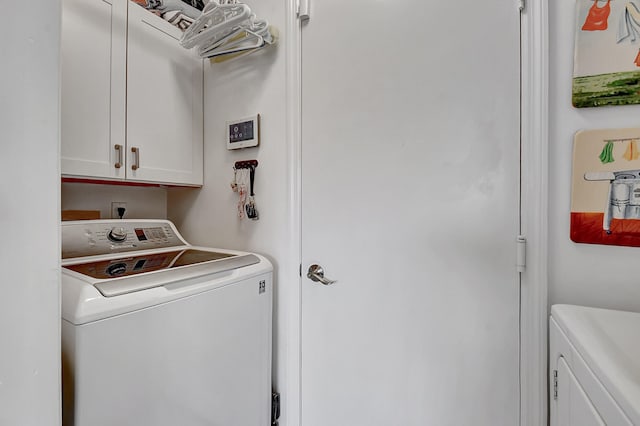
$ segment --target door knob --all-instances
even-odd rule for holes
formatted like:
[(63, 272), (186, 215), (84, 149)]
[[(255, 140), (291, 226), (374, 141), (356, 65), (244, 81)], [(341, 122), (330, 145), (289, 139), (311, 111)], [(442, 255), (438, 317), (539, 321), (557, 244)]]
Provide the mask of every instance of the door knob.
[(308, 278), (315, 282), (319, 282), (324, 285), (329, 285), (334, 284), (337, 280), (331, 280), (325, 277), (323, 268), (320, 265), (314, 264), (309, 267), (307, 275)]

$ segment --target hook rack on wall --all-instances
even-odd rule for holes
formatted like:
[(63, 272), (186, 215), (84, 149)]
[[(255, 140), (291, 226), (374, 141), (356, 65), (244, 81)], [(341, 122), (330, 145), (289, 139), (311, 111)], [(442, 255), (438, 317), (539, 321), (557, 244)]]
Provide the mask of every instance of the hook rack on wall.
[(235, 161), (234, 168), (234, 178), (231, 183), (231, 187), (233, 191), (238, 193), (239, 197), (237, 206), (238, 216), (241, 220), (244, 216), (246, 211), (246, 217), (255, 221), (259, 220), (259, 215), (255, 201), (254, 185), (256, 168), (258, 165), (258, 160)]
[(235, 162), (234, 169), (246, 169), (255, 168), (259, 165), (257, 160), (246, 160), (244, 161), (239, 161)]

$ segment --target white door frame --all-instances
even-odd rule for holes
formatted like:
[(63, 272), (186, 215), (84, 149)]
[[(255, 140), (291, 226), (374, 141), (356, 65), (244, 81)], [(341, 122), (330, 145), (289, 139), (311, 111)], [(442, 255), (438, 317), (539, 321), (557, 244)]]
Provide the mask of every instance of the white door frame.
[(548, 0), (531, 0), (526, 2), (521, 21), (521, 31), (522, 131), (522, 161), (521, 165), (522, 181), (521, 231), (527, 238), (526, 271), (521, 277), (521, 342), (520, 346), (521, 408), (521, 426), (547, 426), (548, 398), (547, 375), (548, 310), (547, 243), (548, 227), (548, 57)]
[[(521, 394), (521, 426), (542, 426), (547, 424), (547, 285), (548, 173), (548, 37), (547, 0), (530, 0), (525, 6), (521, 21), (522, 89), (522, 116), (521, 120), (522, 156), (522, 219), (521, 232), (527, 239), (527, 270), (521, 276), (520, 366)], [(286, 0), (285, 50), (286, 58), (286, 95), (289, 228), (288, 258), (282, 265), (278, 288), (281, 313), (279, 317), (286, 322), (278, 328), (283, 332), (278, 338), (284, 371), (278, 373), (282, 407), (281, 426), (301, 426), (301, 368), (302, 364), (301, 339), (301, 237), (301, 34), (304, 23), (297, 18), (298, 0)]]

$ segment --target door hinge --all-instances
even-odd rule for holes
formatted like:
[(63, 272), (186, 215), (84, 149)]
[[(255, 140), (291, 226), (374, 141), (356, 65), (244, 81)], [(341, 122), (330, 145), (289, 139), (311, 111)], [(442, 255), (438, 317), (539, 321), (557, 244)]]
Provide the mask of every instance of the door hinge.
[(556, 400), (558, 399), (558, 372), (559, 371), (555, 370), (553, 372), (553, 399)]
[(280, 416), (281, 407), (280, 402), (280, 394), (274, 391), (273, 393), (272, 391), (272, 398), (271, 421), (271, 426), (278, 426), (278, 420)]
[(309, 20), (310, 18), (310, 0), (298, 0), (297, 9), (297, 15), (298, 19), (303, 21), (305, 20)]
[(521, 273), (525, 271), (526, 267), (526, 237), (522, 236), (523, 235), (518, 235), (516, 241), (517, 246), (516, 251), (516, 262), (517, 272)]
[(518, 9), (520, 13), (523, 13), (525, 9), (526, 4), (525, 1), (527, 0), (518, 0)]
[(302, 277), (302, 264), (299, 264), (299, 276)]

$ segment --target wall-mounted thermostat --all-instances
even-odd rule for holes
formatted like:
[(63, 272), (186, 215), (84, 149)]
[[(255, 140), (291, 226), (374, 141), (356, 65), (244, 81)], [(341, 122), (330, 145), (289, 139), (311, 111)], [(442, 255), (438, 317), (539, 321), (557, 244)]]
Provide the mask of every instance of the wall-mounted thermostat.
[(232, 121), (227, 121), (227, 147), (229, 150), (243, 148), (254, 147), (259, 145), (259, 123), (260, 115), (258, 114), (254, 116)]

